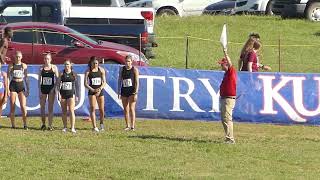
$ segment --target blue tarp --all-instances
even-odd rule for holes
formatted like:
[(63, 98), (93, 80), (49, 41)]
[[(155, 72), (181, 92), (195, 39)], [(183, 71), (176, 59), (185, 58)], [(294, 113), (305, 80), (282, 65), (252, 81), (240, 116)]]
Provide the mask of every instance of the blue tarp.
[[(234, 114), (235, 121), (261, 123), (274, 123), (289, 124), (296, 123), (317, 125), (320, 124), (320, 99), (320, 74), (314, 74), (272, 73), (256, 73), (238, 72), (237, 91), (237, 99)], [(140, 90), (138, 95), (137, 112), (137, 117), (153, 119), (174, 119), (195, 120), (220, 120), (219, 103), (219, 88), (224, 72), (220, 71), (187, 70), (166, 68), (144, 67), (139, 67), (140, 77)], [(115, 117), (123, 115), (121, 103), (117, 96), (117, 84), (120, 65), (105, 65), (107, 76), (107, 84), (105, 88), (105, 108), (107, 117)], [(28, 75), (30, 79), (31, 95), (27, 98), (28, 116), (39, 116), (39, 94), (37, 81), (38, 77), (39, 66), (33, 65), (28, 65)], [(74, 65), (74, 69), (78, 74), (81, 86), (81, 95), (77, 104), (76, 102), (76, 116), (88, 116), (89, 103), (87, 97), (87, 92), (83, 85), (84, 77), (84, 73), (87, 68), (85, 65)], [(61, 113), (61, 108), (56, 101), (54, 111), (57, 116)], [(3, 115), (8, 115), (9, 109), (8, 103), (4, 109)], [(19, 105), (16, 111), (20, 114)], [(62, 70), (62, 65), (58, 68)], [(6, 70), (6, 66), (1, 69)]]

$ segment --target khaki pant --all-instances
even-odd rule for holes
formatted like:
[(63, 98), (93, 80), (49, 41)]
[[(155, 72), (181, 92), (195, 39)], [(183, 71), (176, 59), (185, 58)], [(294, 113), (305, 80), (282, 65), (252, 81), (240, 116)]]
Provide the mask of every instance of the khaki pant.
[(232, 118), (233, 110), (235, 106), (235, 99), (227, 98), (222, 98), (221, 97), (220, 102), (221, 120), (224, 128), (226, 141), (230, 140), (233, 141), (234, 141), (233, 130), (233, 123)]

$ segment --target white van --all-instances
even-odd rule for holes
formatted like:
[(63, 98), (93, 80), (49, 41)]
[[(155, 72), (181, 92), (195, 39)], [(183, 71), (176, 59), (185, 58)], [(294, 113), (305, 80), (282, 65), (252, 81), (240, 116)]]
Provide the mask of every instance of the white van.
[(218, 2), (223, 1), (221, 0), (153, 0), (153, 6), (157, 15), (161, 16), (170, 15), (188, 16), (189, 15), (201, 15), (203, 10), (209, 5)]
[(250, 13), (265, 14), (271, 15), (273, 14), (271, 8), (272, 10), (272, 0), (237, 0), (236, 2), (235, 13), (237, 14), (242, 13), (246, 13), (246, 12)]

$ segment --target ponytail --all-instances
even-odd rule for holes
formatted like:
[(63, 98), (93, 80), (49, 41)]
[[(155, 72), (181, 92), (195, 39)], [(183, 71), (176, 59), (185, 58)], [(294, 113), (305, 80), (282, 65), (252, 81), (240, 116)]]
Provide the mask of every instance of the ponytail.
[(76, 79), (76, 75), (73, 70), (73, 63), (71, 63), (71, 71), (72, 75), (74, 78), (75, 79)]
[(91, 72), (92, 68), (92, 62), (96, 60), (96, 57), (95, 56), (91, 56), (89, 62), (88, 61), (88, 66)]

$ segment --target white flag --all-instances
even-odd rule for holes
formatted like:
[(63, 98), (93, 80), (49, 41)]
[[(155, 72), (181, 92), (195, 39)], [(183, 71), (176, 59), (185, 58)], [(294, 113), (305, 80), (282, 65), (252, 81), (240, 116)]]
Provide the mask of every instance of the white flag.
[(227, 29), (226, 24), (224, 24), (221, 35), (220, 40), (221, 43), (224, 49), (227, 49)]

